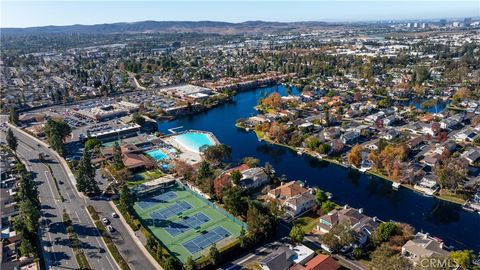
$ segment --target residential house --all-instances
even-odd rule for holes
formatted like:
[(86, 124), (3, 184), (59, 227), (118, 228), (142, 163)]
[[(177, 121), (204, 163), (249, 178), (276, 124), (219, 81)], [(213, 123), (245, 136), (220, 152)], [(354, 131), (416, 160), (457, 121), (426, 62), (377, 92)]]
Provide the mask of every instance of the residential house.
[(340, 267), (337, 262), (333, 259), (333, 257), (329, 255), (319, 254), (303, 265), (299, 264), (297, 264), (291, 267), (290, 270), (336, 270), (340, 268)]
[(260, 260), (259, 263), (260, 267), (264, 270), (286, 270), (290, 268), (291, 262), (288, 260), (293, 253), (292, 251), (287, 248), (281, 247), (280, 247), (269, 254)]
[(254, 189), (265, 185), (269, 183), (270, 179), (268, 175), (266, 174), (264, 169), (260, 167), (256, 167), (254, 168), (250, 168), (240, 172), (243, 174), (239, 184), (242, 188), (247, 189)]
[(414, 238), (415, 239), (410, 240), (402, 246), (401, 254), (408, 259), (416, 266), (423, 258), (440, 257), (447, 257), (449, 254), (449, 252), (443, 249), (443, 241), (440, 239), (432, 237), (427, 234), (421, 233), (417, 233)]
[(395, 129), (389, 129), (388, 131), (384, 133), (381, 137), (387, 140), (392, 140), (400, 137), (401, 135), (401, 133)]
[(288, 216), (294, 217), (302, 213), (311, 209), (314, 205), (315, 201), (315, 197), (311, 194), (309, 190), (303, 187), (296, 181), (291, 181), (276, 188), (268, 192), (268, 196), (278, 201), (283, 208), (285, 212)]
[(470, 148), (461, 155), (461, 157), (468, 161), (471, 164), (473, 164), (479, 161), (480, 161), (480, 150), (477, 148)]
[(345, 144), (350, 144), (355, 143), (355, 142), (358, 138), (361, 135), (358, 132), (354, 131), (348, 131), (340, 136), (340, 140)]
[(422, 192), (426, 195), (428, 196), (432, 196), (439, 190), (439, 186), (436, 181), (435, 177), (432, 175), (426, 175), (419, 181), (414, 185), (414, 189), (415, 189)]
[(266, 270), (289, 269), (291, 265), (302, 265), (308, 263), (315, 255), (315, 251), (303, 245), (300, 244), (295, 246), (289, 245), (280, 246), (275, 250), (260, 260), (259, 264), (261, 268)]
[[(362, 245), (366, 243), (368, 239), (379, 224), (376, 218), (372, 218), (363, 214), (363, 209), (358, 209), (350, 208), (346, 205), (341, 210), (335, 209), (326, 215), (321, 216), (317, 225), (316, 229), (320, 234), (324, 234), (329, 232), (334, 226), (342, 222), (347, 223), (355, 233), (355, 236), (357, 241), (357, 245)], [(328, 250), (328, 247), (323, 247)]]

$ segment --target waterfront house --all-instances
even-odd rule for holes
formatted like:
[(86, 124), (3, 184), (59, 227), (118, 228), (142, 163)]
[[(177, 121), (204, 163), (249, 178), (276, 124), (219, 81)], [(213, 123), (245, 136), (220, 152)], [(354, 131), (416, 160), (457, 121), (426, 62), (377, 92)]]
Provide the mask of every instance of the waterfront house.
[[(363, 214), (363, 209), (357, 209), (351, 208), (346, 205), (341, 209), (335, 209), (330, 212), (326, 215), (321, 216), (317, 224), (316, 229), (320, 234), (324, 234), (330, 232), (333, 226), (337, 225), (342, 222), (346, 222), (355, 233), (355, 237), (357, 241), (356, 245), (364, 245), (373, 232), (378, 226), (379, 224), (376, 218), (372, 218)], [(324, 248), (328, 250), (328, 246)]]
[(435, 177), (432, 175), (426, 175), (419, 181), (414, 185), (414, 189), (415, 189), (424, 193), (425, 195), (430, 196), (434, 195), (439, 189), (440, 188), (436, 181)]
[(424, 258), (432, 258), (430, 257), (442, 258), (447, 257), (450, 253), (443, 248), (443, 240), (430, 236), (426, 233), (420, 233), (420, 232), (415, 235), (414, 239), (410, 240), (402, 246), (401, 255), (410, 260), (415, 266)]
[(241, 171), (242, 175), (242, 177), (239, 183), (240, 186), (245, 189), (254, 189), (265, 185), (269, 183), (270, 182), (270, 178), (269, 177), (265, 172), (263, 168), (259, 167), (254, 167), (256, 168), (251, 168)]
[(311, 191), (305, 188), (295, 181), (291, 181), (276, 188), (268, 192), (268, 196), (273, 199), (277, 200), (284, 211), (288, 216), (293, 217), (297, 216), (302, 213), (309, 210), (314, 206), (315, 198), (310, 192)]

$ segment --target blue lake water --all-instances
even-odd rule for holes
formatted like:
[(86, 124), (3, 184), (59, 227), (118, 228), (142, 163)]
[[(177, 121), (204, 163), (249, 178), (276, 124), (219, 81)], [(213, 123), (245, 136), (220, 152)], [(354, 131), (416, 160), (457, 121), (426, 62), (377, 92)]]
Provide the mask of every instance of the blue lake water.
[(276, 86), (252, 91), (239, 93), (231, 102), (202, 113), (177, 119), (169, 122), (159, 122), (158, 127), (160, 131), (168, 133), (167, 129), (174, 127), (182, 126), (186, 129), (195, 129), (213, 132), (220, 142), (229, 145), (232, 149), (232, 157), (236, 162), (247, 156), (253, 156), (264, 162), (271, 163), (279, 175), (285, 174), (289, 179), (302, 180), (310, 186), (317, 186), (326, 191), (333, 193), (335, 201), (340, 204), (347, 204), (356, 208), (363, 208), (366, 214), (377, 217), (383, 220), (392, 220), (409, 223), (418, 231), (422, 230), (442, 239), (448, 244), (460, 249), (470, 249), (480, 251), (480, 214), (464, 211), (459, 205), (424, 196), (404, 188), (397, 191), (392, 190), (390, 182), (336, 165), (318, 160), (305, 155), (300, 156), (290, 149), (274, 145), (258, 140), (253, 132), (247, 132), (235, 127), (236, 119), (257, 115), (253, 107), (258, 103), (258, 99), (274, 91), (285, 96), (286, 89), (282, 86)]

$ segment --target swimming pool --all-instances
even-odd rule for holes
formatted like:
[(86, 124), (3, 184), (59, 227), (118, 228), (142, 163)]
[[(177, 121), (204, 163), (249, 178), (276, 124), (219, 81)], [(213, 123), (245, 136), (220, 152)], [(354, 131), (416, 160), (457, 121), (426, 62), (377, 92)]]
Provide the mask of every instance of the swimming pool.
[(215, 144), (214, 143), (210, 137), (207, 134), (195, 132), (188, 132), (178, 135), (174, 135), (173, 138), (174, 140), (188, 150), (193, 152), (198, 153), (200, 152), (200, 148), (205, 145), (211, 146)]
[(154, 149), (156, 150), (153, 150), (145, 153), (157, 161), (162, 160), (168, 158), (168, 156), (159, 149)]

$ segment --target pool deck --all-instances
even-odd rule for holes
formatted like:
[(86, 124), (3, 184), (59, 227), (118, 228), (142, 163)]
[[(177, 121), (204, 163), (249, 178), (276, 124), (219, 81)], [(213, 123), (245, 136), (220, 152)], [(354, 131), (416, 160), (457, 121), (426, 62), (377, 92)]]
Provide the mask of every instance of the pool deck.
[(190, 164), (195, 164), (201, 162), (202, 160), (201, 154), (186, 147), (177, 141), (174, 137), (186, 133), (199, 133), (207, 135), (211, 141), (215, 144), (220, 144), (220, 143), (213, 133), (205, 131), (195, 130), (187, 130), (178, 133), (170, 134), (161, 138), (164, 142), (173, 146), (181, 151), (179, 154), (179, 159), (183, 160)]

